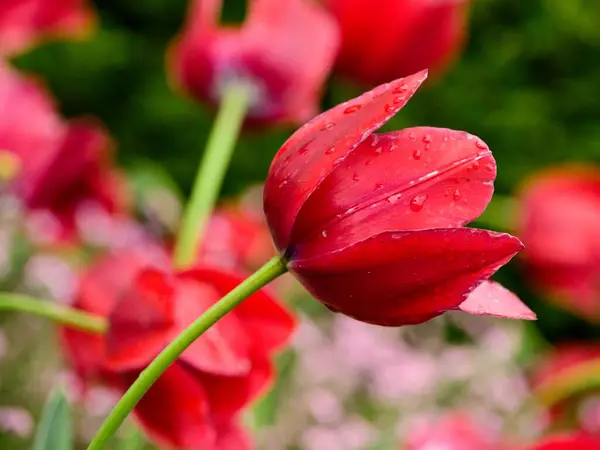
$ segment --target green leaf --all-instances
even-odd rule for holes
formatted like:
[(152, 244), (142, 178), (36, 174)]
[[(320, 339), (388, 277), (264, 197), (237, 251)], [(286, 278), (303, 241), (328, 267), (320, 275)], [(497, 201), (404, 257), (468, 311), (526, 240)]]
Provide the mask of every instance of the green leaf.
[(33, 450), (71, 450), (73, 447), (72, 427), (70, 406), (61, 389), (56, 389), (50, 394), (43, 411), (35, 435)]

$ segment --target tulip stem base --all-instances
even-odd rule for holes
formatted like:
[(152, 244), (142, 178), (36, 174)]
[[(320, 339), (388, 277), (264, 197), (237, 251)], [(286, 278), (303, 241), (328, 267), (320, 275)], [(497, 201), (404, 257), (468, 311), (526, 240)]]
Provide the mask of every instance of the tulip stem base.
[(48, 300), (41, 300), (26, 295), (4, 292), (0, 292), (0, 310), (5, 310), (23, 312), (29, 313), (50, 319), (65, 326), (83, 331), (97, 334), (101, 334), (105, 332), (107, 328), (107, 321), (102, 317), (57, 304)]
[(248, 297), (287, 271), (286, 262), (279, 256), (272, 259), (207, 310), (171, 342), (141, 373), (113, 409), (88, 447), (88, 450), (102, 450), (139, 401), (155, 382), (180, 355), (198, 338), (219, 320), (232, 310)]
[(174, 251), (174, 266), (181, 269), (189, 267), (196, 258), (202, 234), (218, 197), (224, 177), (232, 157), (235, 145), (251, 100), (251, 91), (249, 86), (233, 83), (224, 90), (223, 97), (196, 176), (189, 201), (184, 212)]

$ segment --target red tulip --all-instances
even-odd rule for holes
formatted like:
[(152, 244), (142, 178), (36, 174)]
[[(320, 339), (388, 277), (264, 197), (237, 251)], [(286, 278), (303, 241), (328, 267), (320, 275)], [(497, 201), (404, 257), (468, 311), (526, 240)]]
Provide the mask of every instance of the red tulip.
[(596, 450), (600, 449), (600, 438), (582, 434), (563, 434), (561, 435), (556, 435), (547, 437), (530, 447), (530, 450)]
[(239, 28), (220, 26), (217, 22), (221, 4), (221, 0), (194, 0), (186, 26), (171, 55), (174, 77), (193, 97), (211, 104), (218, 103), (223, 91), (229, 83), (239, 81), (247, 83), (254, 88), (248, 118), (251, 123), (267, 124), (277, 122), (289, 122), (300, 123), (317, 114), (322, 87), (334, 60), (338, 45), (337, 29), (333, 20), (321, 6), (308, 0), (255, 0), (250, 2), (247, 21)]
[(600, 232), (600, 170), (591, 168), (567, 168), (548, 170), (533, 177), (524, 187), (519, 216), (519, 235), (527, 246), (527, 250), (523, 255), (527, 272), (527, 278), (559, 305), (582, 317), (595, 322), (600, 322)]
[(455, 413), (435, 424), (430, 424), (430, 426), (419, 428), (412, 430), (405, 445), (405, 450), (427, 450), (431, 449), (456, 450), (499, 450), (508, 448), (484, 430), (467, 415)]
[(59, 116), (49, 95), (42, 86), (31, 79), (23, 77), (5, 65), (0, 66), (0, 149), (15, 156), (18, 162), (19, 170), (12, 182), (12, 189), (31, 210), (50, 211), (62, 226), (64, 237), (70, 237), (74, 232), (77, 212), (82, 205), (96, 205), (110, 213), (124, 212), (127, 208), (127, 200), (123, 180), (110, 163), (111, 142), (105, 129), (93, 120), (83, 119), (66, 122)]
[(90, 28), (94, 16), (91, 10), (90, 5), (86, 0), (0, 0), (0, 55), (13, 54), (21, 52), (42, 39), (53, 36), (77, 37), (84, 33)]
[[(469, 312), (530, 319), (535, 316), (515, 298), (496, 288), (474, 290), (523, 247), (519, 240), (507, 234), (463, 227), (482, 213), (492, 196), (496, 167), (492, 154), (484, 142), (468, 133), (431, 127), (419, 127), (381, 134), (373, 133), (403, 107), (426, 77), (423, 72), (379, 87), (355, 99), (335, 107), (310, 121), (289, 138), (274, 158), (264, 190), (264, 210), (276, 246), (287, 258), (289, 268), (313, 295), (331, 309), (363, 321), (383, 325), (400, 325), (420, 323), (453, 309), (459, 309), (471, 291), (478, 297), (464, 306)], [(489, 302), (488, 293), (498, 297)]]
[(469, 0), (325, 0), (325, 4), (337, 19), (341, 29), (342, 43), (337, 63), (337, 70), (350, 79), (372, 86), (400, 77), (404, 77), (423, 69), (430, 69), (435, 74), (444, 69), (457, 56), (463, 45), (466, 34)]
[(220, 208), (213, 213), (207, 227), (206, 236), (201, 247), (199, 260), (206, 264), (240, 270), (240, 268), (252, 271), (257, 269), (275, 255), (267, 226), (260, 210), (256, 211), (244, 205), (231, 204)]
[[(248, 437), (237, 423), (239, 412), (267, 387), (273, 375), (271, 356), (289, 337), (294, 327), (294, 319), (267, 293), (259, 291), (214, 326), (188, 348), (149, 391), (136, 407), (135, 414), (150, 436), (171, 447), (223, 450), (242, 450), (251, 447)], [(109, 318), (108, 334), (101, 337), (64, 329), (63, 336), (68, 356), (84, 381), (98, 379), (119, 390), (126, 390), (150, 361), (185, 327), (242, 280), (236, 276), (207, 266), (179, 273), (169, 273), (167, 256), (159, 251), (128, 251), (110, 257), (93, 268), (83, 277), (75, 306)]]

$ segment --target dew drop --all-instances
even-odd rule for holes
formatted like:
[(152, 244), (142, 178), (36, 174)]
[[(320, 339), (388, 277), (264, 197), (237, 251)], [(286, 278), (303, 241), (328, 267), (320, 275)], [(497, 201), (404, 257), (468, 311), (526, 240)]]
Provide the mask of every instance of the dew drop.
[(352, 177), (353, 180), (357, 182), (359, 181), (359, 176), (357, 172), (354, 172), (353, 176)]
[(417, 195), (410, 200), (409, 205), (411, 210), (416, 212), (421, 211), (427, 199), (427, 195)]
[(423, 139), (422, 139), (425, 144), (428, 144), (432, 142), (432, 136), (429, 134), (425, 134), (427, 135), (424, 135)]
[(431, 144), (426, 144), (424, 147), (425, 151), (429, 151), (431, 147)]
[(480, 167), (480, 163), (478, 161), (474, 161), (471, 167), (474, 170), (478, 169)]
[(422, 155), (420, 149), (419, 151), (418, 149), (413, 152), (413, 158), (416, 160), (420, 160)]
[(486, 144), (482, 141), (481, 140), (477, 140), (475, 144), (477, 148), (478, 148), (483, 150), (488, 148)]
[(402, 94), (406, 92), (408, 88), (406, 84), (403, 83), (392, 91), (392, 93), (397, 94)]
[(369, 166), (372, 162), (372, 160), (368, 159), (370, 160), (366, 160), (365, 162), (365, 166)]
[(302, 147), (299, 151), (300, 156), (301, 155), (305, 155), (309, 151), (308, 146), (306, 146)]
[(490, 172), (494, 172), (494, 166), (490, 164), (486, 164), (485, 167), (486, 171)]
[(408, 138), (413, 141), (416, 141), (416, 137), (414, 133), (413, 132), (409, 132), (408, 134)]
[(382, 153), (383, 149), (383, 147), (379, 147), (375, 149), (374, 152), (376, 155), (380, 155)]
[(378, 184), (375, 184), (375, 188), (376, 190), (380, 190), (384, 188), (384, 185), (380, 183), (376, 183)]
[(324, 238), (326, 238), (328, 235), (327, 231), (325, 230), (324, 229), (321, 233)]
[(359, 104), (348, 107), (344, 110), (344, 114), (350, 114), (355, 112), (361, 109), (362, 105), (357, 105)]
[(384, 108), (385, 112), (390, 113), (394, 112), (396, 108), (395, 109), (394, 105), (386, 104)]
[(279, 188), (283, 188), (288, 182), (289, 181), (285, 180), (283, 181), (279, 184)]
[(322, 131), (326, 131), (332, 129), (334, 127), (334, 123), (326, 122), (322, 125), (321, 130)]
[(397, 105), (401, 104), (405, 102), (406, 98), (405, 96), (397, 96), (399, 97), (395, 97), (393, 101), (394, 104)]
[(388, 197), (387, 201), (392, 204), (394, 204), (401, 198), (402, 194), (395, 194), (397, 195), (393, 195), (389, 197)]
[(334, 153), (335, 151), (335, 146), (333, 146), (329, 148), (325, 151), (325, 154), (329, 155)]
[(456, 201), (460, 200), (461, 196), (459, 189), (456, 189), (453, 194), (453, 199)]

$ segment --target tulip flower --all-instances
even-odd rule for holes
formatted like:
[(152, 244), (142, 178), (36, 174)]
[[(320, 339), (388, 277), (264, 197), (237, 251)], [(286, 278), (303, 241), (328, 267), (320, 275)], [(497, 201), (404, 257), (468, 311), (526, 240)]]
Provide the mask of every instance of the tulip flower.
[(524, 186), (521, 196), (521, 205), (519, 213), (518, 234), (526, 244), (528, 250), (523, 253), (527, 279), (558, 305), (592, 322), (600, 322), (600, 232), (600, 170), (592, 167), (566, 167), (547, 170), (534, 176)]
[(588, 406), (594, 406), (586, 402), (586, 395), (595, 384), (600, 366), (600, 344), (588, 342), (585, 343), (571, 343), (561, 344), (537, 364), (531, 376), (531, 382), (535, 393), (541, 403), (548, 407), (551, 421), (559, 424), (563, 427), (567, 424), (592, 432), (600, 432), (600, 425), (597, 420), (598, 403), (591, 410)]
[(518, 239), (508, 234), (464, 227), (481, 214), (492, 196), (496, 165), (488, 146), (480, 139), (468, 133), (439, 128), (420, 127), (380, 134), (373, 133), (404, 106), (427, 76), (425, 71), (381, 86), (322, 114), (309, 122), (292, 135), (275, 156), (266, 181), (264, 193), (264, 210), (276, 246), (283, 254), (289, 269), (313, 295), (331, 309), (365, 322), (391, 326), (421, 323), (450, 310), (465, 308), (470, 313), (529, 319), (536, 317), (516, 297), (495, 285), (481, 285), (500, 267), (508, 262), (523, 246)]
[(127, 208), (127, 198), (124, 182), (119, 174), (112, 166), (110, 160), (111, 143), (106, 130), (95, 121), (85, 118), (66, 122), (59, 116), (49, 94), (33, 79), (21, 76), (6, 65), (0, 65), (0, 149), (5, 153), (12, 155), (16, 161), (16, 167), (10, 184), (12, 192), (18, 196), (31, 211), (49, 212), (60, 227), (60, 237), (69, 238), (73, 236), (76, 226), (77, 213), (83, 205), (95, 205), (110, 213), (124, 212)]
[(309, 0), (255, 0), (250, 2), (247, 20), (238, 28), (221, 26), (217, 23), (221, 5), (221, 0), (193, 0), (187, 23), (170, 56), (175, 81), (198, 100), (211, 104), (219, 103), (225, 91), (231, 84), (240, 83), (250, 86), (251, 94), (247, 120), (255, 124), (268, 124), (281, 122), (302, 123), (317, 114), (323, 85), (333, 64), (338, 46), (338, 34), (333, 18), (318, 4)]
[(268, 229), (260, 210), (256, 211), (245, 205), (230, 204), (217, 209), (212, 215), (208, 224), (206, 232), (207, 237), (200, 249), (199, 260), (206, 264), (215, 265), (239, 270), (241, 268), (249, 270), (255, 270), (274, 256), (275, 252), (272, 245)]
[(466, 33), (469, 0), (325, 0), (325, 4), (338, 21), (342, 37), (342, 43), (336, 66), (337, 71), (348, 78), (360, 83), (373, 86), (399, 77), (403, 77), (424, 69), (431, 69), (435, 75), (443, 70), (456, 57), (463, 45)]
[[(244, 303), (196, 341), (163, 374), (135, 408), (135, 415), (150, 437), (170, 448), (196, 448), (220, 450), (240, 450), (252, 448), (249, 438), (238, 423), (238, 415), (244, 407), (266, 389), (273, 376), (271, 357), (288, 339), (294, 327), (294, 319), (267, 293), (259, 291), (247, 299)], [(158, 249), (150, 251), (146, 247), (142, 250), (129, 250), (112, 255), (92, 268), (82, 278), (75, 307), (108, 318), (107, 335), (92, 335), (70, 329), (63, 329), (63, 339), (68, 357), (84, 381), (100, 380), (118, 390), (125, 391), (150, 361), (181, 331), (199, 315), (242, 280), (233, 274), (206, 266), (176, 273), (170, 272), (168, 257)]]
[(573, 434), (563, 434), (550, 436), (543, 439), (539, 442), (528, 448), (530, 450), (596, 450), (600, 448), (600, 438), (579, 433), (575, 433)]
[(71, 37), (78, 37), (86, 32), (90, 28), (94, 18), (90, 4), (85, 0), (0, 0), (0, 55), (11, 55), (22, 52), (39, 41), (48, 37), (58, 36)]
[(507, 446), (502, 445), (499, 441), (484, 430), (468, 416), (464, 414), (457, 413), (450, 415), (434, 425), (417, 428), (411, 431), (405, 446), (405, 450), (424, 450), (433, 449), (456, 450), (508, 450)]

